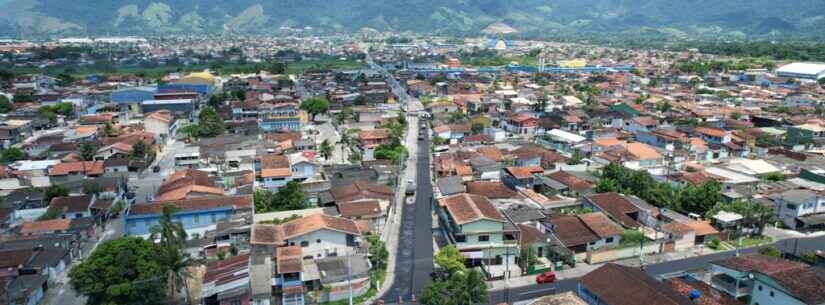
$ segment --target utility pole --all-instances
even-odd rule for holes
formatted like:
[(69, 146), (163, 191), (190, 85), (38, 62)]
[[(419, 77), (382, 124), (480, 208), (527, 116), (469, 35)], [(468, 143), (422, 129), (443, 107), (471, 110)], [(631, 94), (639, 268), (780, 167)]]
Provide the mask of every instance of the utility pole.
[(347, 271), (348, 291), (349, 292), (348, 303), (349, 305), (353, 305), (353, 296), (351, 278), (351, 268), (350, 257), (351, 253), (350, 250), (347, 250)]

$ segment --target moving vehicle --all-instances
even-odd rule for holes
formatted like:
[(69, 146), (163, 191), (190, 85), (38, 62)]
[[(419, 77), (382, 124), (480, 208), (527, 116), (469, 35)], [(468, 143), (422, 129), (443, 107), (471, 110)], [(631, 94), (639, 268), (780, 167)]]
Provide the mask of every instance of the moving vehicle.
[(556, 280), (556, 276), (554, 272), (550, 271), (542, 273), (536, 276), (536, 283), (540, 284), (547, 283), (551, 283), (555, 281)]

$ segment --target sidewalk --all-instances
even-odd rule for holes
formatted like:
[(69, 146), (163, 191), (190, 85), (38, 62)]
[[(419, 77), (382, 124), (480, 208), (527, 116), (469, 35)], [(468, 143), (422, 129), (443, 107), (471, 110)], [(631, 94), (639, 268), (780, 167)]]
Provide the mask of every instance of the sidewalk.
[[(654, 264), (668, 261), (677, 260), (720, 252), (724, 252), (725, 250), (718, 251), (702, 247), (696, 247), (686, 251), (664, 253), (649, 255), (644, 255), (643, 260), (645, 265)], [(535, 279), (536, 275), (528, 275), (524, 276), (513, 277), (508, 280), (499, 280), (487, 282), (491, 290), (499, 290), (527, 286), (535, 284)], [(557, 280), (561, 280), (581, 277), (598, 268), (606, 263), (592, 264), (588, 264), (584, 262), (577, 262), (576, 267), (555, 271)], [(641, 262), (638, 257), (609, 262), (612, 263), (634, 267), (641, 267)]]
[[(367, 304), (371, 304), (385, 295), (393, 285), (395, 277), (395, 271), (398, 248), (398, 242), (399, 232), (402, 221), (404, 200), (405, 196), (404, 187), (397, 187), (393, 205), (389, 212), (387, 224), (382, 233), (382, 238), (385, 242), (386, 247), (389, 253), (388, 258), (387, 269), (384, 283), (380, 283), (380, 288), (376, 295), (363, 303)], [(406, 161), (406, 165), (403, 171), (399, 175), (398, 184), (403, 185), (404, 181), (411, 180), (415, 180), (416, 173), (417, 151), (418, 148), (415, 142), (417, 139), (416, 132), (418, 124), (418, 119), (408, 116), (408, 128), (405, 135), (409, 156)]]

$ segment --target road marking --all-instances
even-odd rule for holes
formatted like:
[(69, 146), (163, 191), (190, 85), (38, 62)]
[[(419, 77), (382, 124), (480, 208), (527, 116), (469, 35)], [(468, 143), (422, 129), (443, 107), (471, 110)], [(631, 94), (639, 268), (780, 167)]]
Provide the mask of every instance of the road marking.
[(536, 290), (520, 293), (520, 295), (527, 295), (532, 294), (545, 292), (550, 291), (554, 291), (558, 288), (554, 287), (549, 287), (551, 288), (547, 288)]

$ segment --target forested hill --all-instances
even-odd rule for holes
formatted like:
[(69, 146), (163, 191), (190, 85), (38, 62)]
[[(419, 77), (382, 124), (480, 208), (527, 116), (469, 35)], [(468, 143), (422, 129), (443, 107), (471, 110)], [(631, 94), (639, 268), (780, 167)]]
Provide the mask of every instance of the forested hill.
[(304, 28), (309, 27), (321, 31), (354, 31), (366, 27), (375, 29), (450, 34), (478, 34), (489, 25), (500, 22), (514, 28), (524, 35), (544, 34), (549, 35), (577, 33), (655, 34), (684, 38), (699, 36), (763, 37), (772, 38), (825, 36), (825, 1), (819, 0), (529, 0), (245, 0), (70, 0), (0, 0), (0, 36), (10, 37), (48, 35), (73, 35), (201, 33), (220, 33), (225, 31), (259, 33), (273, 33), (284, 27)]

